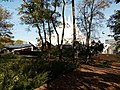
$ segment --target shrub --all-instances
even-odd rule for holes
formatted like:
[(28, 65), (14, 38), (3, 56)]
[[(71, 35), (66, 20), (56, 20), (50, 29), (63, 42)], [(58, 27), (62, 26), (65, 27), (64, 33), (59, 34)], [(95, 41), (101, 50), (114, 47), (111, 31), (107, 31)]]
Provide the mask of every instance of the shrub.
[(51, 61), (45, 61), (44, 58), (40, 57), (36, 58), (25, 58), (17, 57), (16, 55), (16, 59), (7, 61), (5, 62), (0, 62), (0, 90), (29, 90), (34, 89), (42, 85), (46, 82), (53, 79), (74, 68), (75, 68), (75, 66), (74, 64), (70, 62), (56, 61), (55, 60)]

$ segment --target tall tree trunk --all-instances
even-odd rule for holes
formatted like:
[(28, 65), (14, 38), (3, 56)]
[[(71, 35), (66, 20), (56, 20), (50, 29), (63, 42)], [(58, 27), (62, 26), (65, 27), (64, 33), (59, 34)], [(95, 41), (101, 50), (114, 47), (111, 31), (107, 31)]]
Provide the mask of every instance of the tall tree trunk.
[(43, 22), (43, 29), (45, 42), (45, 46), (44, 47), (46, 51), (46, 45), (47, 47), (46, 42), (47, 44), (46, 40), (47, 41), (45, 28), (45, 22), (43, 20), (42, 24)]
[[(59, 37), (59, 33), (57, 31), (56, 26), (54, 20), (53, 14), (56, 12), (57, 2), (59, 0), (55, 0), (55, 3), (54, 10), (51, 14), (51, 19), (53, 27), (57, 36), (57, 41), (58, 47), (57, 47), (60, 53), (60, 48)], [(59, 56), (59, 61), (60, 59), (60, 54)]]
[[(52, 20), (53, 27), (56, 33), (57, 37), (58, 49), (60, 53), (60, 46), (59, 39), (59, 35), (56, 28), (54, 21)], [(59, 54), (59, 59), (60, 60), (61, 60), (60, 57), (61, 58)]]
[(50, 21), (48, 19), (48, 25), (49, 37), (50, 47), (51, 49), (51, 30), (50, 25)]
[(49, 36), (49, 40), (48, 51), (48, 55), (50, 59), (51, 53), (50, 54), (51, 49), (51, 31), (50, 24), (50, 20), (48, 20), (48, 26)]
[(58, 46), (60, 45), (59, 40), (59, 35), (56, 28), (54, 21), (52, 20), (53, 27), (57, 36), (57, 40)]
[(74, 0), (72, 0), (72, 10), (73, 22), (73, 59), (74, 61), (75, 54), (75, 50), (74, 50), (76, 38), (76, 33), (75, 20), (75, 11)]
[(94, 0), (93, 1), (91, 9), (91, 12), (89, 25), (88, 29), (89, 27), (87, 34), (86, 45), (87, 47), (86, 54), (87, 52), (86, 56), (87, 54), (86, 59), (86, 64), (89, 60), (90, 62), (91, 57), (89, 45), (90, 41), (89, 43), (91, 37), (91, 33), (92, 29), (91, 31), (93, 17), (93, 12)]
[(65, 8), (65, 1), (63, 0), (63, 6), (62, 13), (63, 23), (63, 27), (61, 40), (61, 45), (62, 47), (64, 37), (64, 33), (65, 25), (65, 18), (64, 14)]
[(88, 32), (87, 34), (86, 41), (86, 55), (85, 62), (86, 64), (89, 60), (89, 56), (90, 52), (89, 45), (90, 36)]
[[(76, 41), (76, 27), (75, 27), (75, 7), (74, 7), (74, 0), (72, 0), (72, 15), (73, 15), (73, 43), (74, 43), (74, 41)], [(74, 44), (73, 45), (74, 45)]]
[(41, 34), (41, 30), (38, 24), (36, 24), (36, 28), (37, 26), (39, 36), (42, 42), (42, 49), (41, 49), (43, 52), (43, 39)]
[(58, 46), (60, 45), (59, 40), (59, 35), (57, 31), (56, 26), (55, 24), (53, 15), (56, 11), (57, 4), (57, 0), (55, 0), (55, 3), (54, 10), (51, 14), (51, 18), (52, 24), (57, 36), (57, 40)]
[(62, 51), (63, 43), (64, 35), (65, 23), (65, 18), (64, 14), (65, 8), (65, 0), (63, 0), (63, 7), (62, 12), (63, 24), (63, 28), (61, 40), (60, 51), (60, 60), (62, 60)]

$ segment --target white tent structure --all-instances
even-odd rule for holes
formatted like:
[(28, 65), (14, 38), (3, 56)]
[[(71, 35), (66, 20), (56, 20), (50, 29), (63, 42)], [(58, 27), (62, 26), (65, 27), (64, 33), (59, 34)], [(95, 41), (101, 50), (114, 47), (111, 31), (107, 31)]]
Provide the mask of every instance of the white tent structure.
[(102, 54), (113, 54), (112, 46), (109, 44), (104, 44), (104, 48)]
[[(65, 26), (64, 37), (63, 44), (72, 44), (73, 38), (73, 25), (71, 19), (70, 21), (70, 17), (68, 17), (68, 20), (65, 20)], [(86, 38), (83, 34), (79, 29), (76, 24), (76, 40), (82, 43), (85, 43), (86, 39)], [(59, 42), (61, 42), (62, 33), (63, 29), (62, 18), (61, 20), (61, 24), (56, 28), (58, 32), (59, 36)], [(52, 34), (52, 44), (55, 45), (57, 44), (57, 36), (55, 32)]]

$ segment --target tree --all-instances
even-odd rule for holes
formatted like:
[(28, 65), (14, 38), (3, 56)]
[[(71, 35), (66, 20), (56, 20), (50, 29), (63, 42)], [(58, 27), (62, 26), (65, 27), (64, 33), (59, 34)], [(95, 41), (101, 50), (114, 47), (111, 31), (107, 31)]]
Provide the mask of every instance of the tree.
[(9, 18), (10, 19), (12, 14), (7, 10), (1, 6), (0, 7), (0, 47), (3, 47), (7, 44), (11, 44), (15, 41), (11, 40), (11, 34), (12, 34), (11, 30), (13, 26), (13, 24), (9, 22)]
[(120, 2), (120, 0), (115, 0), (116, 4)]
[(53, 27), (54, 30), (57, 36), (58, 49), (60, 50), (60, 45), (59, 38), (59, 34), (56, 28), (59, 24), (61, 22), (57, 21), (57, 18), (61, 16), (59, 12), (57, 12), (57, 7), (60, 7), (61, 0), (60, 1), (56, 0), (53, 2), (53, 7), (54, 7), (53, 11), (51, 13), (51, 19), (50, 19), (52, 23)]
[[(38, 29), (38, 33), (42, 43), (42, 50), (43, 52), (43, 48), (44, 44), (43, 46), (44, 41), (44, 39), (46, 43), (46, 35), (45, 26), (45, 22), (47, 15), (50, 15), (47, 13), (47, 9), (45, 8), (45, 4), (46, 5), (48, 0), (46, 0), (46, 3), (45, 0), (37, 0), (39, 1), (35, 0), (31, 0), (27, 1), (23, 0), (24, 2), (24, 4), (22, 4), (20, 9), (19, 10), (19, 14), (23, 15), (21, 17), (21, 19), (25, 24), (32, 25), (32, 27), (36, 27)], [(44, 32), (44, 37), (42, 36), (42, 32)]]
[(10, 37), (6, 36), (1, 36), (0, 39), (0, 48), (2, 48), (6, 45), (9, 44), (13, 44), (14, 42)]
[(13, 43), (16, 44), (24, 44), (25, 41), (19, 40), (17, 40)]
[[(40, 18), (42, 18), (38, 16), (41, 14), (38, 13), (38, 9), (42, 10), (41, 9), (41, 7), (39, 8), (35, 8), (38, 6), (39, 3), (41, 5), (42, 2), (38, 1), (34, 2), (35, 0), (34, 1), (30, 0), (29, 1), (23, 0), (24, 2), (19, 9), (19, 13), (21, 16), (21, 18), (20, 18), (22, 21), (23, 22), (26, 24), (31, 25), (29, 26), (36, 27), (38, 30), (38, 34), (42, 43), (42, 52), (43, 50), (43, 38), (41, 34), (41, 29), (40, 24), (42, 23)], [(35, 5), (36, 3), (37, 5)]]
[(0, 36), (10, 36), (12, 34), (11, 30), (13, 26), (13, 24), (9, 22), (9, 18), (10, 19), (12, 14), (7, 10), (1, 6), (0, 7)]
[(114, 12), (116, 13), (111, 16), (110, 17), (108, 21), (108, 25), (107, 26), (111, 29), (114, 34), (113, 36), (117, 42), (117, 40), (120, 40), (120, 10), (118, 10)]
[[(59, 36), (57, 32), (56, 27), (58, 24), (57, 18), (60, 16), (58, 12), (56, 12), (56, 8), (60, 5), (60, 1), (56, 0), (31, 0), (27, 1), (23, 0), (24, 2), (24, 4), (22, 4), (19, 10), (19, 14), (21, 14), (21, 19), (24, 23), (29, 25), (33, 27), (37, 27), (39, 36), (40, 36), (40, 39), (42, 43), (42, 47), (47, 45), (43, 45), (44, 41), (45, 43), (47, 39), (47, 31), (48, 31), (50, 36), (51, 38), (51, 33), (50, 26), (52, 24), (55, 31), (57, 35), (58, 41), (57, 39), (58, 43), (59, 46)], [(46, 29), (47, 25), (46, 24), (46, 23), (49, 24), (49, 26), (48, 24), (49, 30)], [(43, 51), (43, 48), (42, 49)]]
[(62, 12), (63, 24), (63, 28), (61, 41), (61, 45), (62, 47), (64, 37), (64, 33), (65, 25), (65, 14), (64, 16), (65, 11), (65, 7), (66, 3), (65, 0), (63, 0), (63, 5)]
[(63, 1), (62, 12), (62, 17), (63, 21), (62, 24), (63, 22), (63, 27), (61, 40), (60, 49), (60, 59), (59, 57), (60, 61), (62, 59), (62, 55), (63, 43), (64, 36), (65, 24), (65, 14), (64, 16), (65, 11), (65, 7), (66, 3), (65, 0), (61, 0)]
[[(73, 21), (73, 49), (75, 46), (76, 37), (76, 33), (75, 20), (75, 11), (74, 0), (72, 0), (72, 9)], [(72, 51), (74, 51), (73, 54), (76, 52), (75, 51), (75, 50)], [(74, 59), (74, 55), (73, 55), (73, 59)]]
[[(73, 21), (73, 43), (76, 41), (76, 34), (75, 21), (75, 11), (74, 0), (72, 0), (72, 9)], [(73, 45), (74, 45), (75, 44), (73, 44)]]
[(87, 46), (86, 53), (86, 59), (88, 62), (89, 58), (89, 52), (90, 54), (89, 45), (90, 41), (92, 32), (98, 29), (99, 26), (100, 28), (102, 21), (103, 21), (105, 17), (104, 18), (104, 13), (101, 11), (110, 5), (110, 1), (106, 0), (82, 0), (80, 4), (79, 3), (78, 8), (79, 10), (77, 19), (78, 21), (78, 25), (83, 33), (86, 35), (86, 48)]
[(120, 46), (120, 10), (118, 10), (114, 12), (116, 13), (111, 16), (110, 17), (108, 20), (108, 24), (107, 27), (111, 28), (109, 29), (113, 31), (112, 32), (115, 34), (110, 36), (113, 36), (116, 41), (116, 51), (118, 51), (118, 49)]

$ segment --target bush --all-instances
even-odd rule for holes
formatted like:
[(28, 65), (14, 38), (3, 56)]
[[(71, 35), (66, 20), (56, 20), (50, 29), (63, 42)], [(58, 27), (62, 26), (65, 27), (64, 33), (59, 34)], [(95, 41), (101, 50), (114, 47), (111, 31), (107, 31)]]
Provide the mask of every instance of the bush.
[(63, 49), (62, 52), (64, 57), (73, 57), (73, 50), (72, 45), (63, 45)]
[(72, 69), (76, 67), (75, 66), (73, 63), (60, 61), (45, 61), (44, 58), (39, 57), (37, 58), (25, 58), (17, 57), (19, 58), (15, 57), (17, 58), (13, 60), (9, 60), (8, 62), (0, 62), (0, 90), (29, 90), (34, 89), (42, 85), (46, 82), (55, 78)]
[(46, 69), (45, 65), (43, 61), (39, 61), (39, 63), (37, 60), (31, 59), (20, 59), (18, 60), (12, 60), (8, 62), (4, 63), (0, 63), (0, 90), (31, 90), (31, 88), (35, 88), (41, 85), (47, 81), (48, 72), (44, 70)]
[(49, 75), (50, 79), (53, 79), (65, 73), (74, 69), (75, 67), (76, 66), (72, 63), (65, 62), (61, 61), (55, 61), (51, 63), (51, 67), (49, 68), (50, 70), (50, 75), (49, 73), (50, 77)]

